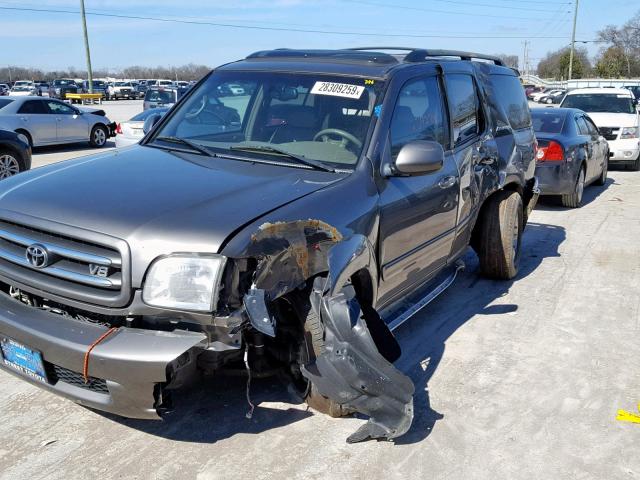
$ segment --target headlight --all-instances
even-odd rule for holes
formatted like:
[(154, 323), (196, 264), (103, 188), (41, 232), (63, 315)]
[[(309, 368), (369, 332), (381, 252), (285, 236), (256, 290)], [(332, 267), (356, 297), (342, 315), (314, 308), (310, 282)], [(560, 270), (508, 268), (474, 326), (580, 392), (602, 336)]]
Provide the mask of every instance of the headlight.
[(621, 133), (620, 138), (623, 139), (627, 139), (638, 138), (638, 127), (623, 127)]
[(143, 301), (148, 305), (165, 308), (210, 312), (215, 310), (217, 304), (220, 282), (226, 261), (226, 257), (219, 255), (175, 254), (155, 261), (148, 270), (143, 291)]

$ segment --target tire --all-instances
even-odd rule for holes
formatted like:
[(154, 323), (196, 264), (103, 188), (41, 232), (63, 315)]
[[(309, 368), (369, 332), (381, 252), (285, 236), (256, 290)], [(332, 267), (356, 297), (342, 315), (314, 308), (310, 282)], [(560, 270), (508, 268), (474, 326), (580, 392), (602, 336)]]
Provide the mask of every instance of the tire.
[[(296, 296), (292, 303), (293, 308), (302, 323), (303, 339), (300, 345), (299, 360), (299, 364), (303, 365), (312, 362), (325, 351), (324, 332), (324, 326), (320, 318), (311, 307), (308, 291), (305, 291)], [(332, 400), (320, 394), (311, 382), (306, 381), (304, 387), (294, 385), (309, 407), (335, 418), (341, 417), (352, 413), (339, 404)]]
[(107, 128), (103, 125), (96, 125), (92, 129), (89, 141), (90, 145), (95, 148), (101, 148), (105, 146), (108, 138), (108, 133)]
[(570, 194), (566, 194), (561, 196), (561, 202), (564, 207), (573, 208), (579, 208), (582, 203), (583, 195), (585, 184), (585, 169), (581, 168), (577, 179), (574, 188), (574, 192)]
[(477, 251), (480, 262), (480, 272), (483, 276), (494, 279), (507, 280), (514, 278), (517, 274), (521, 245), (521, 239), (523, 228), (523, 205), (521, 196), (518, 192), (510, 191), (499, 191), (487, 200), (482, 212)]
[(609, 152), (606, 152), (606, 156), (604, 162), (604, 163), (601, 174), (598, 178), (594, 183), (598, 186), (603, 186), (606, 184), (608, 173), (608, 164)]
[(632, 163), (631, 162), (630, 169), (633, 171), (640, 171), (640, 154), (639, 154), (637, 159)]
[(3, 180), (19, 173), (25, 170), (25, 166), (22, 158), (14, 151), (12, 149), (2, 148), (0, 151), (0, 180)]

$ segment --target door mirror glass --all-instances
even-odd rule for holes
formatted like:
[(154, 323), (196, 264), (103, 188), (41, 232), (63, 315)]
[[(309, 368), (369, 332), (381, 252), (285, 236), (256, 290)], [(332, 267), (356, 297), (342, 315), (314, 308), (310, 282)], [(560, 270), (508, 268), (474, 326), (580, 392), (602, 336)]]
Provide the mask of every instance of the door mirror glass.
[(403, 146), (398, 154), (394, 164), (394, 169), (397, 174), (410, 176), (426, 174), (438, 171), (443, 167), (444, 161), (444, 151), (439, 142), (432, 141), (415, 140)]
[(143, 130), (144, 134), (147, 134), (158, 122), (162, 117), (162, 114), (158, 113), (151, 114), (144, 122), (143, 126)]

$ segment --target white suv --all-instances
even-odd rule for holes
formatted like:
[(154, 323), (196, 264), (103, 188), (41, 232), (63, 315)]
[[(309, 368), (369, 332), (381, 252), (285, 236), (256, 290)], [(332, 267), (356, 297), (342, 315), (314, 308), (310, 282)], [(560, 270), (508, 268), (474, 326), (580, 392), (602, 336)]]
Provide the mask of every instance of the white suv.
[(580, 109), (588, 113), (597, 126), (600, 132), (608, 140), (610, 151), (610, 162), (630, 164), (633, 170), (640, 170), (640, 116), (636, 107), (637, 103), (632, 92), (623, 88), (586, 88), (569, 91), (559, 107)]

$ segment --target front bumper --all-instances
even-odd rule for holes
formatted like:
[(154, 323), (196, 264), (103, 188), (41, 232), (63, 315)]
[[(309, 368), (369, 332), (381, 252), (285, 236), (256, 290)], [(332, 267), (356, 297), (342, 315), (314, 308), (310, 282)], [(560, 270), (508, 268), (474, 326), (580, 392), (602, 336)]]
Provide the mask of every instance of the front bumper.
[[(105, 326), (81, 321), (30, 307), (0, 292), (0, 337), (7, 337), (41, 353), (47, 370), (54, 368), (65, 373), (46, 384), (18, 372), (0, 360), (0, 368), (13, 374), (35, 385), (65, 397), (85, 406), (130, 418), (157, 419), (164, 406), (163, 387), (184, 382), (195, 373), (196, 353), (206, 346), (207, 336), (202, 333), (182, 331), (167, 332), (126, 328), (120, 328), (93, 349), (90, 356), (89, 375), (92, 379), (88, 386), (81, 381), (85, 354), (91, 345), (109, 329)], [(101, 390), (90, 388), (92, 383), (99, 382), (107, 387)]]
[(608, 141), (610, 153), (609, 162), (631, 162), (636, 160), (640, 154), (640, 141), (637, 139), (623, 139)]

